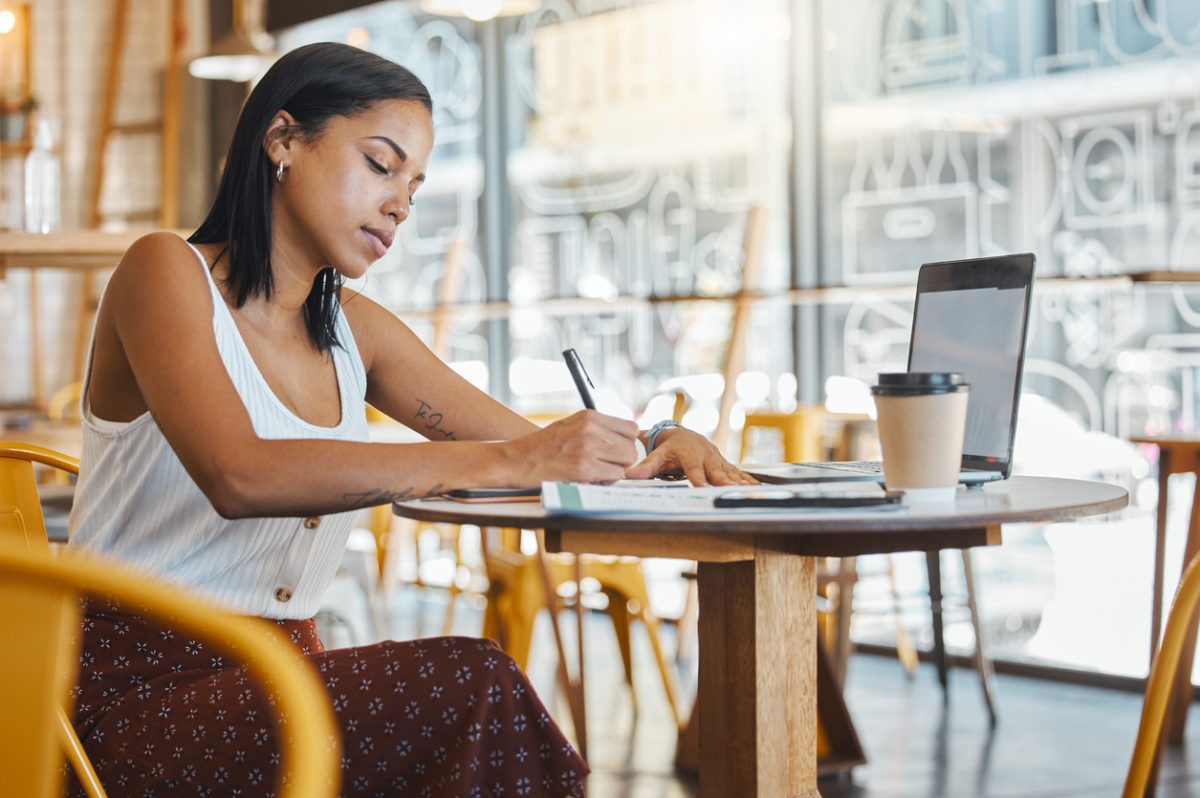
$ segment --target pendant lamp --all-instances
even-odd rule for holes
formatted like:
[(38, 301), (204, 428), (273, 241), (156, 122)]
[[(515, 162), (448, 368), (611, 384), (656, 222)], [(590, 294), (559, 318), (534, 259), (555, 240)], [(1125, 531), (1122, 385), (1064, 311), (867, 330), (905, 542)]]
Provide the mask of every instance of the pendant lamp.
[(477, 22), (487, 21), (496, 17), (522, 15), (537, 10), (541, 4), (541, 0), (421, 0), (421, 9), (427, 13), (449, 16), (463, 16)]
[(267, 69), (277, 57), (272, 39), (264, 30), (265, 0), (233, 0), (233, 29), (216, 41), (208, 54), (194, 59), (188, 65), (189, 73), (198, 78), (246, 82), (254, 79)]

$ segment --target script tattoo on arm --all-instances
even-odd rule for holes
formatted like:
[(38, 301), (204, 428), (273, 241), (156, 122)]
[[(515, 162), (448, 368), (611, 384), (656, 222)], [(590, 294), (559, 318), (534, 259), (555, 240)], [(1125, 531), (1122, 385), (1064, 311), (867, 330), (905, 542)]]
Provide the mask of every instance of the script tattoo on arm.
[(414, 498), (435, 496), (443, 492), (444, 484), (439, 482), (422, 495), (409, 486), (400, 491), (388, 491), (381, 488), (376, 488), (365, 491), (348, 493), (343, 495), (343, 499), (347, 504), (347, 510), (360, 509), (385, 504), (406, 501)]
[(457, 440), (456, 435), (442, 426), (444, 419), (443, 413), (435, 412), (430, 404), (422, 400), (418, 399), (418, 407), (415, 418), (423, 420), (423, 428), (430, 433), (439, 433), (445, 440)]

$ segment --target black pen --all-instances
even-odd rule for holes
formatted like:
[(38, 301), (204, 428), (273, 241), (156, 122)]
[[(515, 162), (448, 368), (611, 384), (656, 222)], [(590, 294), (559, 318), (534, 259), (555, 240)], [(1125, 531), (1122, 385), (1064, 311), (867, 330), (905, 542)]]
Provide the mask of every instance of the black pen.
[(577, 388), (585, 408), (592, 410), (597, 408), (588, 386), (595, 387), (587, 373), (575, 349), (571, 348), (562, 352), (568, 369)]

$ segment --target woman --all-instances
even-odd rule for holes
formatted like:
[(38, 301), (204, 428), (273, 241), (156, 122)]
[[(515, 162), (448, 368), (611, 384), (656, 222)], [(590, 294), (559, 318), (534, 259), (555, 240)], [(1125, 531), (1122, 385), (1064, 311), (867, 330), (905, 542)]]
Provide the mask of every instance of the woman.
[[(323, 651), (311, 619), (334, 573), (356, 511), (366, 506), (468, 486), (536, 486), (543, 480), (608, 481), (682, 468), (695, 484), (749, 482), (700, 436), (679, 428), (661, 430), (651, 455), (635, 466), (635, 424), (586, 410), (541, 430), (457, 377), (387, 310), (341, 286), (385, 254), (423, 181), (433, 142), (430, 93), (412, 73), (384, 59), (344, 45), (318, 43), (283, 56), (252, 92), (240, 116), (212, 212), (188, 242), (161, 232), (136, 241), (112, 276), (98, 316), (83, 397), (84, 449), (72, 521), (72, 544), (129, 561), (196, 590), (235, 611), (273, 619), (307, 655), (327, 685), (342, 735), (344, 795), (582, 795), (586, 766), (569, 746), (514, 663), (488, 641), (448, 638)], [(274, 784), (274, 732), (243, 671), (207, 654), (201, 646), (112, 606), (91, 606), (86, 613), (76, 716), (78, 731), (110, 794), (137, 796), (206, 794), (262, 795)], [(364, 399), (433, 440), (422, 444), (368, 444)]]

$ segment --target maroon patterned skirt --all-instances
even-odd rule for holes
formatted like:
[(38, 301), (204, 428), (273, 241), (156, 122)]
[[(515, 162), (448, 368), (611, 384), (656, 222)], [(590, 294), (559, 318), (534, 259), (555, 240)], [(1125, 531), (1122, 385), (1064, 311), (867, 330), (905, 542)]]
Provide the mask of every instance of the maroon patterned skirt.
[[(312, 621), (275, 621), (315, 667), (328, 692), (340, 731), (342, 748), (341, 795), (487, 798), (533, 796), (582, 798), (588, 768), (559, 731), (517, 665), (491, 641), (460, 637), (445, 637), (324, 651)], [(92, 608), (85, 614), (75, 714), (75, 726), (109, 796), (272, 796), (277, 780), (276, 722), (255, 682), (241, 666), (228, 662), (199, 642), (112, 607)], [(69, 794), (83, 796), (82, 788), (69, 776)]]

